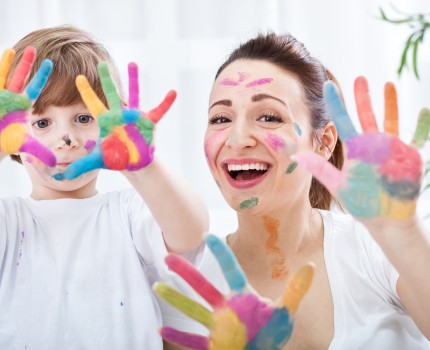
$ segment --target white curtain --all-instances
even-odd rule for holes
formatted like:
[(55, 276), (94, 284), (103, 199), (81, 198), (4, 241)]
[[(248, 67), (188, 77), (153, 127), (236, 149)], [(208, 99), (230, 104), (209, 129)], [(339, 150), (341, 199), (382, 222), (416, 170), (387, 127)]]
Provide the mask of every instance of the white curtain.
[[(211, 231), (221, 233), (234, 230), (236, 225), (234, 213), (225, 203), (213, 181), (205, 162), (202, 145), (206, 122), (208, 97), (216, 70), (234, 47), (260, 31), (289, 32), (295, 36), (336, 75), (342, 86), (348, 108), (358, 127), (352, 90), (354, 77), (364, 74), (369, 80), (375, 112), (380, 123), (383, 117), (383, 86), (386, 81), (394, 81), (398, 89), (402, 136), (406, 141), (411, 138), (419, 109), (424, 106), (430, 107), (430, 38), (422, 47), (419, 56), (421, 80), (417, 81), (411, 72), (407, 72), (399, 79), (396, 74), (402, 48), (410, 29), (405, 26), (392, 26), (377, 19), (379, 5), (395, 16), (390, 4), (405, 12), (430, 12), (430, 2), (422, 0), (348, 0), (172, 0), (0, 0), (2, 15), (0, 42), (1, 51), (11, 46), (28, 32), (39, 28), (62, 24), (72, 24), (87, 30), (108, 47), (118, 65), (126, 87), (126, 66), (129, 61), (136, 61), (140, 67), (141, 103), (144, 110), (154, 107), (171, 87), (178, 91), (178, 98), (172, 109), (159, 124), (156, 140), (156, 152), (172, 171), (186, 177), (197, 189), (206, 201), (211, 213)], [(0, 196), (13, 195), (28, 196), (31, 186), (24, 169), (6, 158), (0, 165)], [(102, 191), (124, 188), (130, 185), (118, 173), (102, 171), (97, 188)], [(419, 214), (430, 213), (430, 199), (428, 194), (420, 201)], [(428, 160), (430, 154), (428, 145), (424, 152)]]

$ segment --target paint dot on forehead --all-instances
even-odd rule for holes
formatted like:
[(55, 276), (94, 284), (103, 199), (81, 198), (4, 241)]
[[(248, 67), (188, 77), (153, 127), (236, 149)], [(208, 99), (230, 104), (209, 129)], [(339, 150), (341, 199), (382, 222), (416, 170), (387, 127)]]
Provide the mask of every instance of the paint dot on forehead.
[(238, 83), (232, 80), (228, 79), (225, 79), (220, 82), (221, 85), (230, 86), (235, 86), (239, 85)]
[(258, 203), (258, 198), (256, 197), (251, 197), (250, 199), (246, 200), (241, 203), (240, 204), (240, 209), (249, 209), (256, 206)]
[(266, 84), (271, 83), (273, 80), (273, 78), (263, 78), (251, 82), (246, 85), (247, 88)]
[(268, 134), (266, 138), (266, 140), (268, 144), (272, 149), (276, 151), (280, 148), (282, 148), (286, 145), (285, 144), (281, 138), (280, 138), (276, 135), (272, 134)]

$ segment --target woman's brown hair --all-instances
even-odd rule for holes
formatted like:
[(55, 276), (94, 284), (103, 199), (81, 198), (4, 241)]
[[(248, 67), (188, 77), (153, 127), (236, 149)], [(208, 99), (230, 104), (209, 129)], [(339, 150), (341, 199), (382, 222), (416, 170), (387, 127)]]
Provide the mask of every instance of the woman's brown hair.
[[(303, 44), (290, 34), (280, 35), (273, 33), (260, 34), (256, 37), (242, 44), (235, 50), (230, 55), (218, 70), (215, 79), (219, 76), (222, 71), (230, 64), (235, 61), (240, 59), (261, 60), (271, 63), (285, 70), (294, 74), (301, 83), (304, 94), (304, 101), (311, 113), (311, 125), (314, 132), (314, 137), (317, 142), (322, 142), (318, 139), (317, 130), (322, 129), (327, 123), (331, 121), (323, 96), (323, 86), (325, 81), (330, 80), (334, 81), (338, 87), (339, 85), (333, 75), (316, 58), (312, 57)], [(309, 199), (312, 207), (329, 210), (334, 199), (327, 189), (317, 180), (313, 176), (309, 194)], [(340, 139), (338, 139), (331, 156), (328, 161), (341, 170), (344, 158), (342, 146)]]

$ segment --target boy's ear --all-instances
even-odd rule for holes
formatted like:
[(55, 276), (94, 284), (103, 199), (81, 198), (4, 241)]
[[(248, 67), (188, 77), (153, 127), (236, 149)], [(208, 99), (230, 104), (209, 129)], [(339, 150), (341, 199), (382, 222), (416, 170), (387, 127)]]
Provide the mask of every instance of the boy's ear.
[(317, 146), (317, 153), (319, 154), (327, 160), (330, 158), (336, 145), (338, 139), (338, 135), (337, 130), (333, 122), (331, 121), (325, 125), (323, 129), (318, 131), (318, 134), (320, 142)]

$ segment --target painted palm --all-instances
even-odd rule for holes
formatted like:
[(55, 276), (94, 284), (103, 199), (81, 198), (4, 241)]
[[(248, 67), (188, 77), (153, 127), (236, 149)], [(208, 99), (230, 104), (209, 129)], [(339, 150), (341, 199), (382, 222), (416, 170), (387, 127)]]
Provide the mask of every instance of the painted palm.
[(359, 119), (363, 130), (363, 134), (358, 134), (351, 121), (333, 83), (329, 82), (325, 85), (324, 95), (330, 114), (347, 149), (347, 154), (344, 168), (340, 171), (324, 160), (314, 154), (297, 154), (297, 161), (307, 167), (313, 175), (338, 197), (350, 213), (360, 219), (387, 218), (401, 220), (414, 217), (423, 175), (423, 163), (418, 148), (423, 147), (429, 135), (430, 121), (430, 110), (422, 109), (419, 115), (417, 126), (411, 145), (407, 145), (398, 138), (398, 118), (397, 97), (394, 85), (390, 83), (385, 84), (385, 113), (384, 132), (379, 132), (371, 105), (367, 82), (365, 78), (360, 77), (355, 80), (355, 97)]
[(250, 349), (280, 349), (286, 344), (292, 333), (294, 322), (294, 315), (302, 299), (311, 285), (314, 269), (311, 264), (303, 266), (289, 280), (282, 296), (276, 303), (261, 299), (248, 284), (246, 277), (229, 247), (214, 235), (207, 235), (206, 243), (215, 256), (232, 291), (227, 297), (222, 294), (186, 260), (178, 256), (172, 254), (166, 257), (166, 262), (170, 269), (177, 273), (197, 292), (211, 305), (212, 311), (173, 289), (167, 284), (161, 282), (154, 285), (154, 289), (158, 295), (176, 308), (208, 328), (210, 332), (209, 337), (183, 332), (167, 327), (161, 328), (161, 334), (164, 339), (172, 343), (191, 349), (207, 350), (226, 349), (235, 350)]
[(111, 77), (107, 63), (103, 62), (98, 65), (99, 77), (109, 106), (109, 110), (98, 97), (85, 77), (81, 75), (76, 78), (76, 84), (81, 97), (92, 115), (97, 119), (100, 129), (100, 139), (90, 154), (75, 161), (65, 171), (65, 178), (70, 180), (94, 169), (105, 168), (115, 170), (125, 170), (134, 171), (145, 167), (151, 163), (153, 159), (154, 147), (152, 143), (155, 125), (169, 109), (176, 97), (176, 91), (170, 91), (159, 106), (146, 113), (139, 110), (138, 66), (131, 62), (128, 67), (129, 81), (129, 108), (122, 108), (119, 94)]
[(16, 52), (12, 49), (6, 49), (3, 54), (0, 63), (0, 152), (8, 154), (15, 154), (20, 152), (24, 152), (32, 155), (38, 158), (48, 166), (53, 166), (57, 163), (54, 154), (30, 135), (27, 131), (26, 125), (32, 104), (39, 96), (52, 70), (53, 66), (51, 60), (44, 60), (37, 72), (26, 88), (23, 93), (24, 85), (35, 60), (36, 54), (36, 49), (30, 46), (25, 49), (22, 57), (15, 70), (13, 75), (9, 78), (10, 71)]

